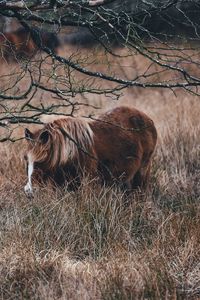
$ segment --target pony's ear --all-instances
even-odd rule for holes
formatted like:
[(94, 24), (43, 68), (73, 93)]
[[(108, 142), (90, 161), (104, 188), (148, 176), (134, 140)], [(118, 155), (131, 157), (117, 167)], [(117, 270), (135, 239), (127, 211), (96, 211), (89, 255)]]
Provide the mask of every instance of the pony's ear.
[(25, 132), (24, 133), (26, 141), (27, 140), (33, 140), (33, 134), (29, 129), (25, 128)]
[(39, 140), (44, 144), (48, 142), (49, 138), (49, 132), (50, 131), (47, 130), (43, 131), (40, 135)]

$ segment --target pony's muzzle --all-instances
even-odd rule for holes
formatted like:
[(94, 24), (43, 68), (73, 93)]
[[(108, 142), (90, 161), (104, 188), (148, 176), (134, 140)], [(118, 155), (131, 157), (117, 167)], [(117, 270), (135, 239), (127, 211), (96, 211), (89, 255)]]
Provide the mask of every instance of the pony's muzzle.
[(27, 197), (29, 198), (33, 198), (33, 190), (31, 185), (29, 184), (31, 183), (27, 183), (24, 188), (24, 191)]

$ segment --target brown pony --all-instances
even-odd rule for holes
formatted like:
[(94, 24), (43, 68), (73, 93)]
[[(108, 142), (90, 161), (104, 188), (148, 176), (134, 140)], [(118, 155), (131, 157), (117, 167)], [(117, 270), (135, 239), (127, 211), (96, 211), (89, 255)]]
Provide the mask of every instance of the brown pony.
[(77, 188), (85, 174), (94, 177), (100, 178), (103, 182), (108, 184), (117, 181), (130, 190), (137, 187), (144, 188), (148, 181), (152, 155), (154, 151), (157, 139), (157, 132), (153, 122), (148, 116), (136, 109), (122, 106), (114, 109), (102, 115), (97, 119), (88, 121), (84, 119), (80, 118), (67, 117), (62, 119), (58, 119), (51, 123), (46, 124), (43, 128), (33, 133), (26, 129), (25, 132), (25, 137), (28, 142), (28, 148), (25, 157), (27, 164), (28, 181), (25, 187), (26, 194), (32, 195), (32, 179), (44, 182), (49, 179), (57, 185), (60, 186), (67, 182), (69, 189)]
[[(25, 28), (21, 27), (16, 30), (12, 32), (2, 33), (0, 35), (0, 56), (8, 61), (12, 61), (18, 58), (30, 58), (34, 55), (35, 55), (39, 48), (34, 42), (30, 32)], [(59, 45), (60, 45), (59, 41), (57, 37), (54, 33), (52, 33), (42, 30), (37, 30), (40, 37), (42, 47), (47, 47), (55, 52), (56, 52)]]

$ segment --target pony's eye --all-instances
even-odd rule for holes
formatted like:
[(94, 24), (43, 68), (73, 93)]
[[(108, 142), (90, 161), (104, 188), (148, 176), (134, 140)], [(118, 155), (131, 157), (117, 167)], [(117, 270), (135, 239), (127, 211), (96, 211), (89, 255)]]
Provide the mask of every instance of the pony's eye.
[(27, 161), (28, 160), (27, 155), (24, 155), (24, 160)]

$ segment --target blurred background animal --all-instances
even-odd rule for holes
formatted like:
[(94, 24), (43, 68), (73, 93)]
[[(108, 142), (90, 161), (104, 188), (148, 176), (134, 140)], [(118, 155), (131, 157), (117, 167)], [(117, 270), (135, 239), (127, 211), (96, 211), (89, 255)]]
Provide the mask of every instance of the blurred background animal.
[(31, 32), (27, 29), (23, 27), (19, 27), (19, 28), (15, 30), (10, 32), (0, 33), (0, 56), (7, 61), (12, 61), (23, 58), (30, 58), (35, 55), (39, 51), (41, 51), (43, 47), (46, 47), (56, 53), (60, 44), (59, 40), (56, 34), (52, 32), (49, 32), (44, 30), (33, 28), (38, 33), (39, 41), (37, 45), (34, 39)]

